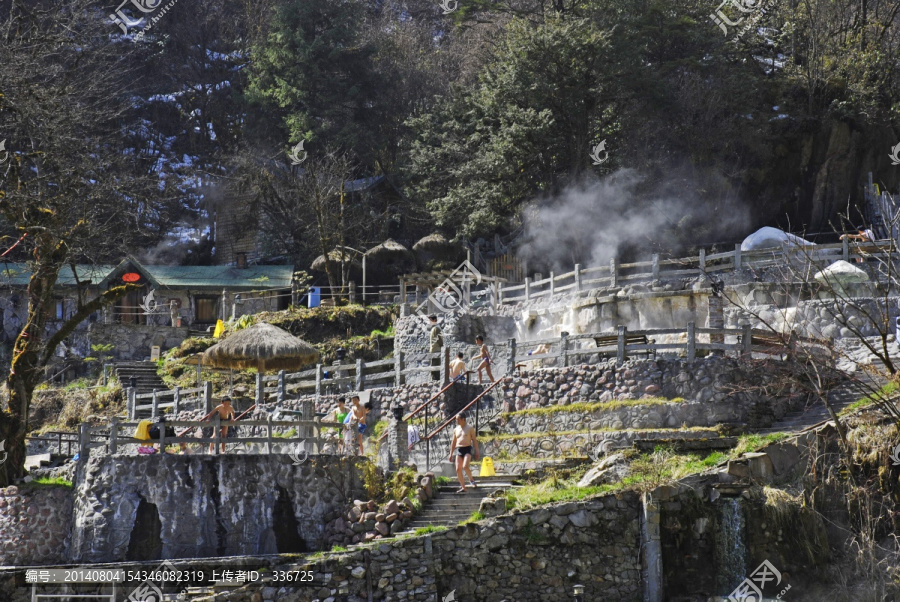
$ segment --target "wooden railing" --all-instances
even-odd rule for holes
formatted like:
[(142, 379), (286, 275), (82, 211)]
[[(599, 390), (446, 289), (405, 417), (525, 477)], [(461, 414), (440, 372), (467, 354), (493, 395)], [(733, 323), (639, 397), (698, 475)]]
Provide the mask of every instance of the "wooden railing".
[[(342, 424), (315, 420), (285, 421), (267, 420), (263, 421), (237, 420), (224, 422), (216, 413), (210, 421), (188, 421), (168, 420), (160, 424), (159, 438), (150, 440), (135, 439), (131, 434), (140, 422), (120, 422), (118, 418), (112, 418), (108, 426), (80, 425), (78, 436), (78, 447), (82, 458), (86, 458), (91, 448), (104, 448), (106, 453), (116, 454), (122, 445), (144, 445), (159, 444), (161, 451), (169, 445), (192, 444), (215, 444), (214, 454), (219, 454), (223, 443), (227, 445), (233, 452), (236, 445), (245, 447), (249, 444), (262, 444), (267, 454), (272, 452), (274, 446), (287, 443), (302, 444), (305, 452), (311, 454), (322, 454), (325, 440), (321, 435), (321, 428), (341, 428)], [(222, 428), (232, 426), (250, 430), (251, 436), (221, 437)], [(187, 435), (198, 429), (211, 427), (213, 431), (213, 437), (197, 437)], [(164, 427), (189, 427), (178, 436), (166, 437)], [(274, 433), (277, 428), (288, 428), (297, 431), (292, 438), (280, 437)]]
[[(753, 329), (749, 324), (738, 328), (726, 328), (718, 329), (698, 327), (691, 321), (685, 328), (632, 330), (620, 325), (616, 331), (611, 331), (572, 335), (564, 333), (559, 337), (525, 342), (509, 339), (507, 344), (509, 348), (507, 373), (512, 374), (516, 367), (528, 362), (553, 359), (564, 367), (576, 362), (576, 358), (598, 354), (616, 358), (617, 364), (621, 365), (628, 357), (641, 351), (643, 355), (682, 352), (689, 361), (693, 361), (701, 350), (729, 352), (736, 355), (749, 356), (753, 353), (768, 355), (779, 355), (789, 352), (800, 342), (825, 347), (825, 342), (789, 333), (784, 335), (761, 329)], [(530, 354), (520, 352), (527, 348), (532, 349), (541, 345), (550, 345), (550, 353)], [(672, 338), (683, 336), (685, 341), (660, 342), (659, 338), (668, 335)], [(646, 342), (637, 343), (629, 342), (642, 337)], [(597, 347), (597, 339), (601, 339), (603, 346)], [(727, 337), (731, 337), (734, 342), (725, 342)]]
[[(881, 259), (889, 258), (896, 250), (892, 240), (853, 243), (846, 239), (839, 243), (803, 246), (785, 246), (781, 248), (741, 251), (740, 244), (735, 245), (734, 251), (707, 255), (702, 249), (697, 257), (674, 259), (662, 259), (654, 253), (650, 261), (621, 264), (615, 259), (610, 260), (608, 265), (586, 268), (577, 263), (573, 272), (556, 275), (551, 272), (549, 277), (537, 280), (526, 277), (524, 283), (512, 285), (497, 284), (497, 304), (512, 304), (546, 297), (551, 300), (558, 295), (573, 293), (600, 288), (611, 288), (623, 285), (676, 277), (692, 278), (724, 271), (732, 271), (744, 268), (762, 268), (792, 264), (794, 270), (821, 269), (840, 259), (847, 261), (850, 257), (859, 255), (870, 258)], [(798, 267), (797, 262), (808, 264)]]
[[(141, 417), (156, 417), (160, 415), (160, 410), (171, 409), (174, 415), (183, 410), (202, 410), (206, 412), (212, 411), (212, 382), (205, 382), (201, 387), (182, 389), (176, 386), (173, 390), (154, 391), (146, 394), (136, 394), (134, 390), (129, 387), (127, 397), (127, 404), (128, 418), (132, 420)], [(149, 401), (149, 403), (140, 403), (144, 401)]]

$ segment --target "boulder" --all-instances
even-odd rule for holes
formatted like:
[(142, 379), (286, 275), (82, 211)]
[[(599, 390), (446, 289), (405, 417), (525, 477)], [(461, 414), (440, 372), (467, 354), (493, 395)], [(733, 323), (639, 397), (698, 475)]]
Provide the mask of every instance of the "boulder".
[(378, 522), (375, 526), (375, 530), (380, 534), (385, 536), (390, 534), (390, 526), (385, 522)]
[(358, 506), (354, 506), (348, 513), (348, 519), (352, 522), (358, 522), (362, 516), (362, 512)]
[(391, 500), (385, 505), (384, 512), (386, 515), (395, 514), (400, 511), (399, 506), (396, 500)]
[(393, 513), (388, 515), (385, 517), (385, 522), (389, 523), (393, 523), (399, 516), (397, 513)]
[(617, 453), (603, 459), (586, 473), (578, 483), (577, 487), (590, 487), (618, 481), (628, 475), (630, 471), (622, 453)]
[(771, 227), (763, 227), (746, 237), (741, 244), (741, 251), (750, 251), (758, 249), (771, 248), (775, 247), (780, 248), (784, 242), (791, 246), (802, 246), (815, 244), (802, 238), (779, 229)]
[(844, 292), (847, 285), (869, 282), (869, 277), (865, 271), (843, 260), (838, 260), (819, 272), (813, 276), (814, 280), (820, 284), (826, 285), (833, 288), (838, 292)]
[(500, 515), (505, 513), (507, 509), (507, 500), (502, 497), (498, 498), (488, 497), (481, 500), (479, 511), (481, 513), (486, 517), (491, 517)]

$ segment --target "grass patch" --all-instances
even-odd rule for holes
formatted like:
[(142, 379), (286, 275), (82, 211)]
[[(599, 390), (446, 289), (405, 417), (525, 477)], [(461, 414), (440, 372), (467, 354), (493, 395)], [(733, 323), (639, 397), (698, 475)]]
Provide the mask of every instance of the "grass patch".
[(863, 397), (845, 408), (838, 413), (839, 418), (856, 410), (884, 400), (898, 392), (898, 386), (896, 382), (892, 381), (886, 384), (877, 391), (869, 395)]
[(335, 544), (330, 551), (332, 553), (339, 553), (346, 552), (349, 550), (345, 547), (337, 545), (336, 545)]
[(449, 477), (443, 476), (439, 476), (435, 477), (435, 484), (438, 486), (447, 485), (452, 483), (453, 481), (454, 480)]
[(754, 452), (768, 445), (779, 442), (790, 437), (790, 433), (773, 433), (765, 435), (751, 434), (746, 434), (739, 437), (738, 444), (730, 453), (730, 457), (733, 458), (747, 452)]
[(430, 525), (429, 526), (417, 528), (415, 531), (415, 536), (419, 536), (424, 535), (435, 533), (439, 533), (447, 530), (447, 527)]
[(512, 412), (505, 412), (501, 415), (506, 418), (513, 416), (542, 415), (550, 415), (562, 412), (573, 412), (584, 413), (605, 410), (612, 410), (624, 407), (647, 405), (661, 405), (679, 403), (684, 403), (683, 398), (675, 398), (671, 400), (660, 398), (649, 398), (645, 399), (625, 400), (618, 400), (606, 402), (578, 402), (567, 405), (556, 405), (538, 408), (528, 409)]
[(549, 431), (481, 436), (478, 441), (508, 440), (516, 440), (542, 438), (550, 438), (573, 435), (606, 432), (637, 432), (646, 433), (679, 431), (700, 432), (708, 432), (712, 434), (717, 434), (714, 428), (708, 427), (677, 427), (662, 429), (655, 428), (641, 429), (617, 429), (609, 427), (604, 427), (599, 429), (560, 431)]
[(478, 511), (474, 511), (467, 519), (463, 520), (460, 524), (463, 525), (475, 522), (482, 520), (486, 518), (482, 512)]
[(28, 486), (51, 486), (72, 488), (74, 484), (70, 481), (61, 477), (40, 477), (26, 484)]

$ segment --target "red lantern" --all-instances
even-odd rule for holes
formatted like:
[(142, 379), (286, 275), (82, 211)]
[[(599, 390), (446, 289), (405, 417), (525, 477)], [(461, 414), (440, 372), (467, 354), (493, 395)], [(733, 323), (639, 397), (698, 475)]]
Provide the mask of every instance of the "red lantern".
[(125, 282), (130, 283), (137, 282), (141, 279), (141, 275), (133, 272), (129, 272), (122, 275), (121, 279)]

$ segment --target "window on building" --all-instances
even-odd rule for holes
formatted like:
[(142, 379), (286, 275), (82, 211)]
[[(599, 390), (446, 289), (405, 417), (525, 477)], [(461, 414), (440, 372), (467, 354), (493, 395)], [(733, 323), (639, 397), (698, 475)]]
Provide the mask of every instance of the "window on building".
[(214, 323), (217, 321), (218, 317), (217, 305), (218, 297), (208, 296), (210, 297), (195, 297), (195, 322), (200, 323)]
[(56, 320), (64, 320), (64, 315), (65, 309), (64, 300), (58, 299), (56, 302)]

